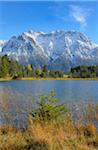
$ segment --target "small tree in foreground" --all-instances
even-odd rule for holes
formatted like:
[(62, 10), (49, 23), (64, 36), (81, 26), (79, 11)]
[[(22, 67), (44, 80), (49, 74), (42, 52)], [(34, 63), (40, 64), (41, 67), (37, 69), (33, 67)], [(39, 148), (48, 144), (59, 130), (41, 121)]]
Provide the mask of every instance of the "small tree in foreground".
[(55, 97), (55, 93), (53, 92), (49, 92), (51, 93), (47, 95), (43, 95), (39, 97), (39, 101), (36, 102), (36, 108), (33, 108), (32, 114), (33, 118), (33, 119), (37, 119), (41, 121), (47, 122), (48, 121), (59, 120), (63, 119), (66, 115), (67, 111), (68, 111), (66, 106), (63, 104), (57, 104), (57, 98)]

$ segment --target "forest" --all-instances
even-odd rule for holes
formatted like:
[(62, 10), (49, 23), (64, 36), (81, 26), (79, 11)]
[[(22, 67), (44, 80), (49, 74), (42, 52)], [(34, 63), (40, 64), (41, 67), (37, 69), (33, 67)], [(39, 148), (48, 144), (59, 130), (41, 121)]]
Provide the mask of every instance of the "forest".
[(72, 78), (94, 78), (98, 77), (98, 66), (78, 66), (71, 68), (69, 72), (66, 73), (66, 72), (59, 70), (49, 70), (47, 66), (48, 65), (43, 65), (43, 67), (41, 68), (37, 68), (37, 69), (32, 66), (32, 64), (22, 65), (24, 64), (17, 64), (19, 63), (15, 60), (11, 59), (9, 59), (7, 55), (3, 55), (5, 56), (0, 57), (0, 78), (12, 77), (10, 78), (14, 79), (18, 79), (19, 77), (19, 79), (24, 77), (28, 77), (45, 78), (65, 78), (63, 77)]
[(76, 78), (93, 78), (98, 77), (98, 66), (76, 66), (78, 67), (71, 68), (71, 69), (70, 73), (71, 77)]
[(11, 59), (9, 59), (7, 55), (3, 55), (5, 56), (0, 57), (0, 78), (11, 77), (12, 79), (16, 79), (24, 77), (44, 77), (42, 78), (48, 77), (52, 77), (54, 78), (59, 77), (63, 77), (64, 72), (59, 70), (48, 70), (48, 67), (45, 65), (43, 65), (42, 69), (38, 68), (39, 69), (35, 69), (31, 64), (25, 65), (17, 64), (19, 63), (15, 60)]

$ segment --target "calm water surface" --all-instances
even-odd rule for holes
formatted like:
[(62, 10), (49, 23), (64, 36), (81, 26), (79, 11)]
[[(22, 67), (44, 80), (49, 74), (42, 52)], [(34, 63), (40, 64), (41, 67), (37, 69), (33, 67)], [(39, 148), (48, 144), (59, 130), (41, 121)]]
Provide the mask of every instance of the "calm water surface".
[[(41, 80), (39, 81), (14, 81), (4, 82), (0, 82), (0, 122), (4, 121), (4, 117), (6, 121), (13, 121), (16, 125), (19, 121), (23, 126), (25, 119), (22, 118), (26, 118), (23, 116), (26, 116), (25, 113), (29, 112), (32, 105), (32, 99), (35, 99), (40, 95), (48, 93), (53, 90), (55, 91), (57, 96), (59, 100), (59, 102), (72, 103), (81, 103), (90, 101), (94, 102), (98, 102), (98, 81), (89, 81), (77, 80), (79, 81), (73, 80), (68, 81), (64, 80), (50, 80), (46, 81)], [(20, 123), (19, 126), (21, 126)], [(10, 119), (9, 117), (10, 115)]]
[(73, 101), (94, 101), (98, 102), (98, 81), (89, 81), (77, 80), (79, 81), (73, 80), (68, 81), (64, 80), (56, 80), (52, 81), (50, 80), (46, 81), (40, 80), (42, 81), (14, 81), (4, 82), (0, 82), (0, 93), (4, 92), (5, 95), (5, 91), (9, 89), (12, 92), (16, 91), (17, 92), (22, 94), (27, 97), (31, 97), (35, 98), (37, 96), (41, 94), (45, 94), (52, 90), (54, 90), (55, 91), (58, 98), (60, 98), (60, 100), (64, 102)]

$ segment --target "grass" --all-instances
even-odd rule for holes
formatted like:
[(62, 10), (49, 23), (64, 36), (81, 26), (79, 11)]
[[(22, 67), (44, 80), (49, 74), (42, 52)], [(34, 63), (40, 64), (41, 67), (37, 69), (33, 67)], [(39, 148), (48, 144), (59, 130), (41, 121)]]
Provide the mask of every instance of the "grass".
[(38, 100), (41, 100), (36, 102), (37, 106), (37, 108), (33, 109), (33, 111), (28, 117), (27, 127), (22, 129), (16, 128), (9, 125), (9, 127), (7, 124), (0, 127), (0, 150), (98, 150), (98, 131), (94, 124), (93, 123), (93, 119), (98, 119), (98, 105), (91, 104), (91, 103), (87, 105), (86, 110), (86, 118), (87, 116), (85, 123), (79, 122), (74, 122), (71, 113), (68, 111), (62, 111), (65, 110), (66, 106), (62, 105), (64, 107), (60, 107), (62, 106), (55, 103), (56, 99), (54, 92), (52, 92), (49, 94), (44, 96), (40, 96)]
[(23, 77), (25, 78), (21, 78), (21, 80), (98, 80), (97, 76), (96, 78), (73, 78), (63, 77), (59, 78), (61, 77), (57, 78), (50, 78), (52, 77), (48, 78), (50, 77), (45, 78), (41, 78), (29, 77)]
[(98, 80), (98, 77), (92, 78), (77, 78), (65, 77), (54, 78), (50, 77), (42, 78), (37, 77), (39, 78), (35, 77), (24, 77), (17, 79), (12, 79), (11, 77), (8, 77), (4, 78), (0, 78), (0, 81), (6, 81), (19, 80)]
[(69, 115), (66, 119), (59, 123), (55, 121), (53, 122), (44, 123), (44, 125), (41, 121), (35, 120), (37, 121), (33, 121), (32, 119), (30, 115), (27, 128), (23, 130), (21, 129), (17, 129), (10, 126), (4, 126), (0, 128), (0, 150), (98, 150), (98, 133), (96, 127), (92, 124), (85, 124), (87, 125), (79, 124), (74, 124)]
[(43, 125), (41, 122), (33, 122), (32, 119), (29, 118), (29, 124), (26, 130), (21, 130), (10, 127), (1, 127), (0, 130), (0, 150), (97, 150), (98, 148), (98, 134), (96, 129), (94, 125), (90, 124), (85, 125), (74, 125), (70, 119), (69, 118), (61, 123), (51, 122), (53, 123), (47, 123)]

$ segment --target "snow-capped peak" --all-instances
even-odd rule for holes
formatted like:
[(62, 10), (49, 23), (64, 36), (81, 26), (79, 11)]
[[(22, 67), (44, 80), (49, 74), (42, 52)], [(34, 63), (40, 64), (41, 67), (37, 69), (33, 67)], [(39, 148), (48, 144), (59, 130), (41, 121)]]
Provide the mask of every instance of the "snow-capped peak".
[(51, 69), (55, 69), (68, 70), (70, 67), (80, 65), (89, 65), (94, 64), (94, 65), (98, 64), (98, 45), (92, 42), (87, 36), (82, 33), (73, 30), (67, 31), (60, 30), (49, 32), (51, 33), (37, 32), (31, 30), (23, 33), (17, 37), (13, 36), (2, 48), (2, 50), (1, 54), (6, 54), (10, 57), (14, 58), (20, 62), (18, 63), (24, 63), (24, 64), (28, 63), (32, 63), (34, 67), (42, 67), (45, 63)]

